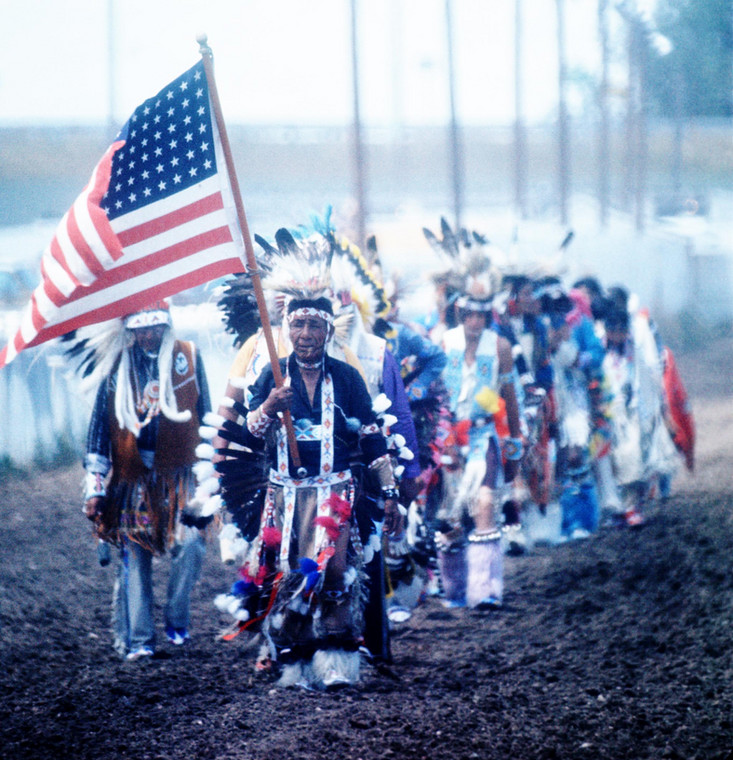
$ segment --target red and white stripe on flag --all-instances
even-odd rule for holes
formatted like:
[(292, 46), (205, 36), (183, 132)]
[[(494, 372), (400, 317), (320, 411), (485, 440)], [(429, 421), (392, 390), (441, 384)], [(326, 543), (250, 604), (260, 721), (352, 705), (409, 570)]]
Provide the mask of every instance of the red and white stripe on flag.
[(209, 139), (216, 157), (217, 172), (182, 190), (110, 219), (103, 207), (105, 195), (110, 187), (114, 155), (125, 147), (126, 140), (118, 140), (110, 147), (93, 172), (90, 182), (61, 221), (51, 242), (43, 254), (41, 266), (42, 278), (23, 314), (20, 327), (8, 345), (0, 351), (0, 368), (7, 364), (23, 349), (40, 344), (84, 326), (126, 315), (153, 302), (226, 275), (243, 271), (244, 249), (231, 188), (215, 122), (211, 118)]

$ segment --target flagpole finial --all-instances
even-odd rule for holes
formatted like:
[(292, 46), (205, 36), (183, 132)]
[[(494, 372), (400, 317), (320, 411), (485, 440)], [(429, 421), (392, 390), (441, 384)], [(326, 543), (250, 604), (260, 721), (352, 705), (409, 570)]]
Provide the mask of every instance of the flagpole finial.
[(196, 35), (196, 40), (199, 45), (199, 51), (201, 55), (211, 55), (211, 49), (208, 45), (208, 38), (206, 33), (200, 33)]

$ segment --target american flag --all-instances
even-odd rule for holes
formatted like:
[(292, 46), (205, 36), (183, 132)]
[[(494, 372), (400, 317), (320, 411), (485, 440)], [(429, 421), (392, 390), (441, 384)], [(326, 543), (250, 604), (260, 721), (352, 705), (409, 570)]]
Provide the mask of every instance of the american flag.
[(243, 271), (244, 248), (235, 205), (217, 128), (212, 113), (203, 61), (198, 63), (136, 109), (93, 172), (90, 182), (61, 221), (41, 260), (42, 278), (24, 312), (19, 330), (0, 354), (0, 369), (25, 348), (34, 346), (84, 326), (123, 316), (158, 300), (225, 275)]

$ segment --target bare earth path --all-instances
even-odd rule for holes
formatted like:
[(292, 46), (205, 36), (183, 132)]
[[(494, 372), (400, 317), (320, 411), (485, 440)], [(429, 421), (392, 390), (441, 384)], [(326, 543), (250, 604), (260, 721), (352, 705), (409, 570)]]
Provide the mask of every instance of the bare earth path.
[(670, 502), (654, 507), (649, 523), (638, 532), (604, 531), (584, 542), (541, 548), (526, 557), (508, 558), (506, 607), (500, 612), (445, 611), (436, 601), (428, 601), (394, 637), (392, 671), (380, 673), (365, 665), (363, 683), (332, 696), (279, 690), (253, 672), (252, 655), (239, 640), (225, 644), (216, 637), (226, 621), (213, 609), (213, 596), (231, 583), (233, 572), (220, 563), (216, 544), (210, 544), (203, 579), (194, 594), (192, 642), (177, 650), (166, 644), (151, 662), (121, 663), (110, 646), (108, 627), (112, 572), (99, 566), (80, 505), (81, 467), (0, 483), (0, 759), (88, 758), (242, 760), (416, 758), (560, 758), (733, 758), (733, 572), (733, 474), (733, 408), (729, 384), (733, 367), (733, 340), (722, 338), (706, 349), (677, 358), (693, 401), (699, 436), (698, 470), (694, 478), (679, 474)]

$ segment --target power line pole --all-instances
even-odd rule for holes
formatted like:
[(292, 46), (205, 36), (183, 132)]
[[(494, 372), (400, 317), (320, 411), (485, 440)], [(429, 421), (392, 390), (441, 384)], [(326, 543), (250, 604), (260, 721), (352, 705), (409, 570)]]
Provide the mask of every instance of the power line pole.
[(514, 83), (515, 105), (514, 140), (515, 206), (517, 215), (522, 219), (527, 219), (527, 146), (523, 107), (523, 5), (522, 0), (515, 0), (514, 58)]
[(557, 14), (558, 68), (558, 83), (559, 87), (558, 104), (558, 153), (560, 222), (563, 226), (567, 226), (569, 222), (570, 168), (570, 142), (566, 98), (567, 70), (565, 44), (565, 13), (564, 0), (556, 0)]
[(652, 53), (663, 57), (673, 50), (670, 41), (659, 33), (648, 10), (639, 6), (636, 0), (618, 0), (617, 9), (627, 23), (629, 38), (628, 128), (630, 152), (629, 181), (633, 191), (635, 224), (637, 231), (643, 232), (645, 225), (648, 161), (648, 133), (647, 116), (649, 60)]
[(360, 89), (358, 43), (358, 0), (350, 0), (351, 15), (352, 80), (353, 84), (353, 151), (356, 201), (356, 244), (360, 249), (365, 250), (366, 236), (366, 219), (367, 215), (365, 195), (365, 161), (360, 110)]
[(116, 137), (118, 130), (115, 119), (116, 105), (116, 52), (115, 29), (115, 0), (108, 0), (107, 5), (107, 36), (108, 84), (108, 112), (107, 117), (108, 129), (111, 134), (110, 141)]
[(446, 0), (445, 6), (446, 14), (447, 48), (449, 83), (450, 105), (450, 134), (451, 156), (451, 168), (453, 195), (455, 228), (460, 230), (463, 207), (463, 164), (462, 149), (456, 112), (455, 74), (454, 65), (452, 0)]
[(648, 146), (646, 102), (647, 53), (642, 26), (635, 19), (630, 25), (630, 66), (633, 70), (631, 93), (631, 106), (634, 116), (633, 124), (634, 128), (632, 147), (633, 163), (633, 191), (635, 229), (641, 233), (645, 226), (646, 189), (647, 179)]
[(598, 150), (598, 196), (600, 224), (604, 227), (608, 226), (609, 216), (611, 175), (610, 142), (610, 123), (608, 106), (610, 53), (608, 19), (608, 0), (599, 0), (598, 11), (598, 20), (599, 40), (601, 52), (601, 76), (598, 95), (599, 117)]

